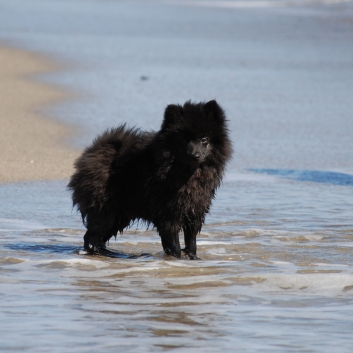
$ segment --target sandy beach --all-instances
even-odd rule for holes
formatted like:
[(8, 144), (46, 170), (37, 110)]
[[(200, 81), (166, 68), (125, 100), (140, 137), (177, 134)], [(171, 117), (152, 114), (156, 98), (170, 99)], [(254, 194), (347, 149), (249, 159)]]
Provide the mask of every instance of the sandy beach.
[(54, 121), (40, 113), (42, 107), (55, 102), (69, 98), (69, 94), (53, 86), (31, 80), (32, 75), (58, 70), (58, 66), (48, 60), (30, 52), (0, 47), (0, 120), (1, 124), (0, 135), (0, 182), (59, 179), (68, 178), (73, 170), (73, 163), (79, 152), (72, 149), (66, 144), (66, 139), (73, 129), (60, 123)]

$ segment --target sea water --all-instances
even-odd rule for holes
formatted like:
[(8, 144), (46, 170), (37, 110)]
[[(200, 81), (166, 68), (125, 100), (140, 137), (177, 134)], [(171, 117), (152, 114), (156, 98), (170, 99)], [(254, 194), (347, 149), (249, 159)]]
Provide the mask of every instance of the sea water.
[(353, 240), (352, 69), (353, 49), (351, 45), (352, 7), (350, 3), (328, 7), (308, 6), (233, 10), (225, 1), (220, 8), (206, 6), (209, 2), (175, 4), (158, 2), (90, 1), (16, 1), (0, 3), (1, 39), (10, 45), (35, 50), (66, 63), (67, 70), (34, 78), (61, 85), (79, 94), (73, 101), (45, 108), (54, 116), (79, 128), (69, 142), (81, 147), (87, 145), (96, 133), (124, 121), (148, 129), (158, 129), (166, 104), (216, 98), (227, 112), (234, 149), (234, 157), (197, 241), (199, 261), (178, 260), (164, 255), (158, 234), (141, 223), (134, 225), (108, 244), (114, 255), (109, 257), (87, 255), (82, 248), (84, 229), (80, 217), (72, 207), (65, 181), (0, 184), (0, 351), (5, 352), (63, 352), (117, 352), (195, 351), (212, 352), (352, 352), (353, 286), (352, 248)]
[(1, 210), (0, 310), (1, 344), (2, 351), (61, 351), (65, 349), (75, 352), (120, 350), (149, 352), (156, 351), (187, 351), (193, 348), (207, 352), (224, 351), (313, 352), (350, 352), (352, 345), (351, 331), (353, 326), (352, 211), (352, 175), (349, 185), (328, 182), (323, 183), (250, 172), (236, 175), (226, 180), (198, 239), (198, 253), (200, 261), (177, 260), (164, 255), (158, 234), (152, 229), (146, 231), (142, 224), (134, 226), (110, 242), (109, 248), (117, 253), (114, 258), (86, 255), (82, 247), (83, 229), (78, 215), (71, 211), (71, 204), (63, 182), (22, 183), (0, 186)]

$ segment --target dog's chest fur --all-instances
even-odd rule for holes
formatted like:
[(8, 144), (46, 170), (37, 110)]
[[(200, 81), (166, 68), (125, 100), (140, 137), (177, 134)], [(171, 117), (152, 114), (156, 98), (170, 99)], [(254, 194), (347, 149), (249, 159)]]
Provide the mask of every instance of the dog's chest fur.
[(180, 211), (184, 213), (197, 215), (195, 214), (208, 212), (210, 205), (215, 193), (216, 188), (219, 186), (219, 180), (215, 168), (197, 168), (188, 180), (180, 188), (176, 193), (175, 200)]

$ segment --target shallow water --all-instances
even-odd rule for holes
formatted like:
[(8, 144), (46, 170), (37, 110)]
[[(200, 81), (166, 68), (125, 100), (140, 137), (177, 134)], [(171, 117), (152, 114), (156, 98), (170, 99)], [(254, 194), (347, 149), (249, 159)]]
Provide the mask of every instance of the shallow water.
[(2, 351), (61, 351), (66, 348), (73, 352), (102, 351), (116, 351), (118, 346), (127, 351), (186, 351), (189, 347), (208, 352), (223, 350), (278, 352), (350, 352), (352, 345), (351, 333), (353, 326), (353, 270), (352, 266), (353, 214), (352, 186), (303, 180), (252, 172), (228, 175), (198, 240), (198, 255), (203, 259), (199, 261), (177, 260), (164, 256), (158, 235), (152, 230), (146, 231), (142, 223), (110, 241), (109, 248), (117, 254), (115, 258), (86, 255), (82, 248), (83, 229), (78, 214), (70, 212), (70, 200), (63, 182), (12, 184), (0, 186), (1, 207), (0, 232), (0, 276), (1, 280), (0, 323)]
[(35, 78), (62, 85), (78, 95), (68, 102), (45, 109), (54, 116), (77, 127), (77, 133), (71, 141), (77, 146), (86, 146), (97, 132), (125, 121), (143, 128), (159, 129), (164, 107), (169, 103), (216, 98), (226, 110), (235, 152), (224, 182), (198, 239), (198, 251), (201, 261), (176, 260), (164, 256), (158, 235), (151, 229), (146, 231), (141, 223), (109, 243), (115, 257), (87, 256), (82, 249), (83, 228), (80, 218), (72, 208), (69, 195), (65, 189), (67, 181), (0, 184), (0, 351), (31, 352), (110, 352), (123, 350), (128, 352), (189, 351), (193, 348), (203, 352), (351, 352), (353, 344), (353, 274), (352, 261), (353, 227), (353, 90), (352, 3), (312, 7), (325, 1), (300, 1), (300, 6), (271, 6), (292, 1), (88, 1), (22, 0), (0, 1), (0, 39), (13, 46), (34, 50), (65, 63), (65, 70)]

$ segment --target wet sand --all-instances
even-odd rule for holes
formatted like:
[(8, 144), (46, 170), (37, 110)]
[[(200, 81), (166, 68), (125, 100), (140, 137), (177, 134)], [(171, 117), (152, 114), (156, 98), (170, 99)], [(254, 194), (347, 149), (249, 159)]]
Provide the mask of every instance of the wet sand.
[(73, 163), (79, 152), (69, 147), (67, 143), (67, 138), (73, 129), (58, 122), (51, 120), (41, 112), (44, 106), (69, 98), (69, 94), (55, 87), (34, 80), (35, 75), (60, 69), (59, 66), (38, 55), (24, 51), (0, 47), (0, 121), (1, 125), (0, 134), (0, 182), (6, 182), (36, 180), (47, 180), (68, 178), (73, 170)]

